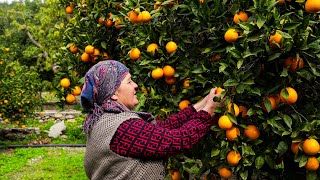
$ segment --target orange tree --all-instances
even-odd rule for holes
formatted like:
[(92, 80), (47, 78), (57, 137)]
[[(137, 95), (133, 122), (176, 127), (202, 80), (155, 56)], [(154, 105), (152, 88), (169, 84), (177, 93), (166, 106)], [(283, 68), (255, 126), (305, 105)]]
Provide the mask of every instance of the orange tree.
[[(190, 103), (195, 103), (213, 87), (224, 87), (225, 105), (216, 110), (216, 117), (210, 133), (204, 140), (191, 150), (168, 160), (166, 165), (172, 174), (181, 173), (178, 177), (189, 178), (212, 177), (218, 175), (227, 178), (233, 175), (243, 179), (267, 177), (278, 179), (290, 179), (294, 177), (316, 179), (319, 175), (318, 164), (319, 112), (319, 72), (320, 66), (319, 55), (320, 47), (319, 32), (318, 0), (297, 1), (254, 0), (250, 1), (238, 0), (211, 0), (175, 1), (169, 0), (160, 2), (143, 0), (111, 1), (95, 1), (85, 0), (72, 2), (61, 0), (61, 6), (67, 9), (66, 15), (70, 20), (64, 36), (65, 46), (61, 55), (60, 68), (55, 77), (57, 87), (61, 89), (61, 98), (64, 99), (72, 90), (72, 86), (81, 83), (81, 79), (89, 67), (101, 60), (112, 58), (121, 61), (128, 66), (141, 91), (139, 93), (140, 103), (136, 110), (152, 112), (158, 119), (164, 119)], [(58, 83), (65, 77), (71, 79), (71, 86), (64, 88)]]

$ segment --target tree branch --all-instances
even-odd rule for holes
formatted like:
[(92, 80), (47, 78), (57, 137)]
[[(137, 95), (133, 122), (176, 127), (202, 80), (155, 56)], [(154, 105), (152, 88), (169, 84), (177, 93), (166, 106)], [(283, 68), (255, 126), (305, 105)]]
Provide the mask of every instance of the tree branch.
[(29, 31), (27, 31), (27, 34), (32, 43), (41, 49), (42, 49), (43, 55), (43, 56), (46, 60), (48, 58), (48, 54), (44, 49), (43, 51), (43, 47), (40, 45), (42, 44), (40, 44), (34, 40), (33, 36), (31, 35)]

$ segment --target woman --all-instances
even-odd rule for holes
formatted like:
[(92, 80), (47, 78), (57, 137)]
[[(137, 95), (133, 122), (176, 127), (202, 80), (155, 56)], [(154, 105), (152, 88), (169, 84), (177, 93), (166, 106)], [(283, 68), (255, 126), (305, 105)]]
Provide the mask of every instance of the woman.
[(221, 94), (215, 94), (216, 88), (212, 89), (208, 95), (202, 100), (194, 105), (181, 111), (162, 122), (154, 120), (151, 114), (143, 112), (132, 112), (133, 108), (139, 103), (136, 94), (139, 86), (132, 80), (128, 68), (118, 61), (110, 60), (100, 62), (92, 67), (86, 74), (84, 86), (81, 95), (81, 104), (83, 108), (89, 112), (83, 126), (87, 136), (86, 150), (84, 163), (87, 176), (91, 179), (95, 179), (99, 180), (103, 179), (114, 180), (122, 179), (129, 180), (140, 180), (144, 179), (153, 180), (164, 179), (165, 171), (162, 160), (167, 157), (184, 151), (189, 149), (198, 142), (209, 132), (215, 107), (220, 104), (213, 101), (213, 98)]

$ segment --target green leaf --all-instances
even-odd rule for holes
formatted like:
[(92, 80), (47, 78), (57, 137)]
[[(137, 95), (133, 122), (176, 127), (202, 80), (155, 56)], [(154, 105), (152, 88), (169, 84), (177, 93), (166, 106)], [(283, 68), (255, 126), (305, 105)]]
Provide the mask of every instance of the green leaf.
[(290, 116), (284, 114), (283, 117), (283, 119), (287, 126), (291, 129), (292, 124), (292, 120)]
[(255, 165), (256, 169), (259, 169), (264, 165), (265, 161), (263, 157), (261, 156), (260, 156), (256, 158), (255, 161)]
[(306, 173), (306, 180), (316, 180), (318, 176), (317, 177), (317, 172), (315, 171), (310, 171)]
[(270, 55), (268, 59), (268, 61), (271, 61), (277, 58), (279, 58), (282, 53), (275, 53), (271, 55)]
[(261, 28), (264, 24), (266, 22), (266, 18), (259, 16), (258, 15), (257, 25), (260, 30)]
[[(308, 80), (308, 81), (312, 81), (310, 80), (314, 79), (314, 77), (309, 71), (305, 69), (302, 69), (296, 72), (296, 73), (300, 76)], [(319, 73), (317, 71), (314, 72)]]
[(278, 154), (279, 152), (280, 157), (281, 156), (288, 150), (288, 146), (284, 141), (280, 141), (282, 142), (279, 142), (277, 149), (275, 150)]
[(268, 155), (265, 155), (265, 159), (264, 157), (266, 163), (268, 164), (271, 169), (274, 169), (275, 165), (275, 163), (273, 159)]
[(293, 23), (287, 23), (283, 25), (283, 29), (286, 30), (290, 30), (295, 29), (303, 23), (299, 22), (295, 22)]
[(243, 180), (246, 180), (248, 177), (248, 170), (244, 171), (240, 171), (240, 175)]
[(239, 59), (241, 60), (238, 60), (237, 64), (237, 68), (240, 69), (243, 63), (243, 59)]
[(192, 73), (197, 74), (203, 73), (203, 72), (202, 68), (198, 68), (194, 70), (193, 69)]
[(212, 50), (210, 48), (206, 48), (200, 53), (203, 54), (210, 52)]
[(226, 87), (229, 86), (235, 86), (239, 84), (237, 80), (233, 79), (229, 79), (222, 85)]
[(252, 149), (251, 146), (242, 146), (242, 156), (249, 155), (255, 155), (255, 153)]
[(211, 157), (215, 157), (215, 156), (219, 155), (220, 151), (219, 149), (212, 149), (211, 153)]
[(300, 160), (299, 163), (299, 167), (304, 167), (306, 164), (309, 158), (310, 157), (306, 155), (302, 155)]
[(102, 40), (101, 45), (104, 49), (107, 49), (107, 43), (104, 41), (103, 42)]

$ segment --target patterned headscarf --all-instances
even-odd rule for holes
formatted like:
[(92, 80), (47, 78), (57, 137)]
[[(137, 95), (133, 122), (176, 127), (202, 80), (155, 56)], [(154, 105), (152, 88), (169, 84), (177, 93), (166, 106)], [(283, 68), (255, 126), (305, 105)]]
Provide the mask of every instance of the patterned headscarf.
[[(123, 64), (117, 61), (113, 60), (105, 60), (107, 61), (102, 61), (92, 66), (86, 74), (83, 88), (81, 94), (81, 105), (84, 109), (89, 112), (84, 123), (84, 129), (87, 135), (88, 135), (93, 125), (104, 112), (117, 113), (130, 111), (127, 107), (111, 99), (111, 96), (115, 94), (116, 91), (119, 87), (122, 81), (129, 72), (129, 69)], [(136, 112), (140, 117), (148, 121), (154, 118), (151, 114), (142, 112)]]

